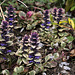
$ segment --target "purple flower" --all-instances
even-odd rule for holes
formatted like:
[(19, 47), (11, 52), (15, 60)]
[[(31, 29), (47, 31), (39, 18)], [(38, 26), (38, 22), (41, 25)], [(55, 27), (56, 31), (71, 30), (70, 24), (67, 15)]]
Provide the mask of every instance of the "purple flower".
[(57, 21), (58, 25), (61, 19), (62, 21), (63, 16), (61, 15), (65, 13), (63, 12), (65, 12), (63, 8), (58, 8), (60, 9), (54, 8), (52, 13), (53, 15), (53, 19)]
[(41, 56), (39, 55), (35, 56), (38, 52), (38, 48), (37, 50), (38, 46), (38, 43), (39, 45), (38, 40), (39, 40), (38, 37), (38, 33), (36, 32), (31, 32), (30, 39), (30, 48), (32, 52), (33, 50), (33, 52), (29, 54), (29, 59), (30, 57), (29, 63), (33, 63), (38, 64), (40, 63), (40, 61), (36, 62), (36, 60), (39, 60)]
[(5, 39), (1, 41), (0, 42), (0, 46), (5, 48), (1, 49), (1, 52), (4, 54), (6, 54), (12, 51), (10, 50), (8, 50), (8, 46), (9, 46), (7, 42), (9, 41), (9, 36), (7, 36), (8, 24), (8, 22), (6, 21), (2, 21), (1, 28), (1, 35), (2, 39)]
[(7, 58), (3, 57), (4, 60), (7, 60)]
[(11, 51), (12, 50), (7, 50), (7, 53), (10, 53)]
[(44, 31), (45, 29), (45, 31), (48, 30), (49, 30), (51, 23), (49, 20), (49, 11), (47, 10), (45, 10), (44, 17), (44, 23), (41, 24), (41, 26), (42, 28), (40, 29)]
[(2, 46), (7, 46), (7, 44), (1, 43), (0, 44)]
[(8, 41), (9, 39), (9, 37), (5, 35), (7, 35), (8, 24), (7, 21), (2, 21), (2, 31), (1, 35), (4, 40), (5, 38), (5, 41)]
[(29, 60), (29, 63), (34, 63), (34, 61), (33, 60)]
[(28, 35), (25, 35), (22, 39), (23, 44), (23, 48), (22, 48), (25, 53), (27, 53), (25, 50), (29, 48), (28, 42), (29, 44), (28, 39), (29, 39)]
[(15, 24), (14, 25), (15, 21), (15, 17), (14, 12), (15, 14), (14, 9), (16, 9), (12, 7), (14, 6), (10, 5), (9, 6), (7, 9), (8, 12), (7, 15), (6, 19), (8, 22), (10, 30), (11, 30), (12, 26), (13, 28)]

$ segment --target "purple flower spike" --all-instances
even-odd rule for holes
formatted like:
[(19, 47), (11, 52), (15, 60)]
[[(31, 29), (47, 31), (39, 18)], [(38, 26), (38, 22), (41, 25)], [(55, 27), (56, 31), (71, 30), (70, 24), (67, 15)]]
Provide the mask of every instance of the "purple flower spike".
[[(42, 26), (41, 30), (44, 31), (48, 31), (51, 25), (51, 22), (49, 20), (49, 11), (47, 10), (45, 10), (44, 16), (43, 20), (44, 18), (44, 23), (41, 24), (41, 28)], [(48, 29), (48, 27), (49, 27), (49, 28)]]
[(63, 16), (61, 15), (65, 13), (65, 12), (63, 8), (58, 8), (60, 9), (54, 8), (53, 11), (52, 15), (53, 13), (53, 19), (56, 20), (56, 21), (59, 25), (60, 20), (62, 20)]
[(8, 41), (10, 39), (8, 38), (10, 37), (6, 36), (8, 27), (8, 25), (7, 21), (2, 21), (2, 31), (1, 35), (4, 40), (5, 38), (5, 41)]
[[(29, 62), (30, 63), (36, 64), (38, 63), (35, 61), (40, 59), (41, 55), (39, 54), (38, 53), (38, 48), (37, 50), (38, 46), (38, 43), (39, 45), (38, 40), (39, 40), (38, 37), (38, 33), (36, 32), (32, 32), (30, 38), (30, 48), (32, 52), (29, 54), (29, 59), (30, 57)], [(39, 61), (37, 62), (40, 63)], [(37, 56), (36, 57), (36, 55), (37, 55)]]
[[(8, 12), (7, 15), (6, 19), (8, 22), (10, 30), (12, 29), (10, 28), (14, 28), (15, 24), (15, 17), (14, 12), (15, 14), (14, 9), (16, 9), (12, 7), (14, 6), (10, 5), (9, 6), (7, 9)], [(12, 32), (13, 32), (13, 31), (12, 30)]]
[(8, 32), (7, 34), (8, 28), (8, 22), (6, 21), (2, 21), (1, 26), (1, 38), (4, 40), (0, 41), (0, 47), (2, 47), (1, 52), (6, 55), (8, 55), (6, 54), (11, 52), (11, 50), (8, 50), (8, 46), (9, 46), (7, 42), (9, 41), (9, 36), (7, 36)]
[(27, 49), (29, 48), (28, 39), (30, 38), (26, 35), (22, 38), (23, 44), (23, 48), (21, 49), (25, 52), (23, 53), (27, 53)]

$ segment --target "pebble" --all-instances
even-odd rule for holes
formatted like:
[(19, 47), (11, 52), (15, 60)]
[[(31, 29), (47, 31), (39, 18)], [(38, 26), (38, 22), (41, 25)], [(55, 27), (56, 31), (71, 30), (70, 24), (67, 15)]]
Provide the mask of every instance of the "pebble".
[(64, 66), (63, 69), (68, 70), (72, 69), (68, 67), (69, 66)]
[(65, 62), (61, 62), (62, 65), (69, 65), (69, 63)]
[(43, 75), (47, 75), (44, 71), (42, 74)]
[(40, 44), (37, 46), (42, 47), (45, 45), (43, 43), (38, 43)]

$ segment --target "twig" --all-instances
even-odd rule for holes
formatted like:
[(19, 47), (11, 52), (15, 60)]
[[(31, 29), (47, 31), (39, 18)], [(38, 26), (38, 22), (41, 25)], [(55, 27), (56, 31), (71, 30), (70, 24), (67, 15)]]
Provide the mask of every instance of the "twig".
[(1, 15), (2, 13), (3, 19), (4, 21), (5, 19), (4, 14), (2, 8), (0, 4)]
[(4, 21), (5, 19), (4, 15), (1, 5), (7, 0), (4, 0), (0, 5), (1, 15), (2, 13), (3, 19)]
[(39, 10), (43, 11), (44, 14), (44, 10), (38, 7), (32, 6), (36, 9), (40, 9)]
[(29, 7), (26, 5), (26, 4), (19, 0), (16, 0), (22, 4), (27, 8)]
[(0, 5), (1, 6), (6, 0), (4, 0)]
[(73, 30), (72, 28), (64, 26), (65, 25), (58, 25), (61, 27), (67, 28)]

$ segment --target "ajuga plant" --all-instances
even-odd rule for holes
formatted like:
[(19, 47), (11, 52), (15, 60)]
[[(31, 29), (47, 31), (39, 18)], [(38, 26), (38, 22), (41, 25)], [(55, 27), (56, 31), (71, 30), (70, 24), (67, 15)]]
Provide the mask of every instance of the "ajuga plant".
[[(50, 33), (54, 37), (52, 38), (53, 39), (51, 43), (51, 46), (53, 46), (53, 49), (55, 47), (58, 48), (58, 50), (62, 51), (61, 50), (68, 50), (71, 49), (71, 47), (70, 48), (68, 44), (71, 44), (71, 42), (70, 43), (68, 37), (72, 36), (69, 32), (66, 31), (66, 30), (69, 30), (69, 28), (68, 29), (66, 27), (60, 27), (64, 25), (64, 26), (66, 25), (66, 26), (69, 26), (66, 21), (67, 20), (66, 14), (64, 14), (65, 11), (63, 8), (59, 8), (58, 10), (57, 8), (54, 8), (52, 14), (53, 14), (54, 23), (56, 23), (56, 24), (53, 24), (53, 26), (50, 28)], [(64, 19), (66, 20), (64, 21)], [(66, 23), (65, 22), (66, 22)], [(62, 24), (62, 25), (61, 24)]]
[(49, 33), (50, 35), (49, 30), (50, 32), (51, 22), (49, 16), (50, 15), (48, 10), (45, 10), (44, 14), (43, 23), (41, 25), (40, 32), (39, 33), (41, 37), (40, 36), (41, 42), (42, 42), (46, 44), (46, 47), (48, 45), (49, 41), (48, 39), (50, 38)]
[(25, 67), (29, 67), (29, 70), (33, 70), (33, 69), (36, 63), (37, 64), (41, 64), (41, 54), (39, 52), (39, 46), (38, 48), (39, 41), (39, 37), (37, 32), (31, 32), (31, 35), (29, 36), (25, 34), (25, 35), (22, 39), (20, 46), (20, 49), (14, 54), (18, 56), (18, 59), (17, 64), (20, 65), (24, 65)]
[[(50, 48), (55, 48), (61, 50), (63, 50), (64, 47), (64, 49), (68, 49), (68, 47), (69, 46), (65, 46), (69, 44), (68, 41), (68, 37), (67, 39), (68, 35), (71, 35), (68, 33), (64, 31), (68, 28), (59, 27), (58, 25), (60, 21), (64, 19), (65, 15), (64, 17), (64, 9), (60, 8), (59, 9), (55, 8), (53, 9), (54, 11), (55, 12), (51, 14), (53, 14), (54, 23), (56, 23), (56, 25), (52, 24), (49, 29), (50, 30), (45, 33), (45, 32), (44, 27), (45, 27), (43, 23), (42, 26), (43, 28), (40, 30), (44, 31), (43, 33), (41, 32), (38, 33), (41, 34), (41, 42), (47, 44), (45, 45), (49, 47), (47, 48), (52, 47)], [(66, 48), (66, 47), (67, 47), (67, 48)]]
[(42, 31), (46, 31), (49, 30), (49, 29), (51, 25), (51, 23), (49, 17), (49, 11), (47, 9), (44, 14), (44, 19), (43, 17), (44, 20), (42, 24), (41, 25), (41, 29)]
[[(15, 7), (14, 9), (12, 5), (9, 5), (9, 7), (7, 7), (7, 15), (5, 16), (6, 18), (7, 23), (8, 21), (8, 36), (10, 37), (10, 41), (12, 41), (12, 45), (17, 45), (17, 39), (14, 33), (15, 29), (18, 28), (17, 23), (16, 19), (15, 21), (16, 17), (15, 12)], [(16, 47), (15, 46), (15, 48), (16, 48)]]
[(12, 5), (8, 5), (10, 6), (5, 9), (7, 9), (6, 13), (7, 13), (5, 17), (6, 17), (6, 21), (8, 22), (9, 26), (8, 25), (9, 28), (9, 32), (13, 35), (14, 32), (19, 28), (20, 28), (20, 27), (17, 22), (17, 16), (15, 12), (15, 7), (14, 9)]
[(40, 64), (41, 62), (41, 58), (40, 60), (41, 55), (38, 51), (39, 47), (38, 48), (39, 40), (38, 33), (36, 32), (32, 32), (30, 36), (29, 42), (30, 40), (30, 45), (29, 58), (29, 63), (33, 65), (36, 64)]
[(10, 32), (14, 31), (11, 29), (15, 28), (16, 24), (17, 26), (17, 21), (15, 20), (16, 18), (15, 11), (15, 7), (14, 9), (12, 5), (8, 5), (10, 6), (8, 7), (7, 8), (6, 14), (7, 13), (6, 17), (6, 21), (8, 21), (10, 30)]
[(9, 44), (7, 43), (11, 40), (9, 40), (9, 36), (7, 36), (8, 32), (8, 25), (7, 21), (2, 21), (2, 24), (0, 26), (0, 48), (1, 54), (5, 55), (6, 54), (11, 52), (11, 50), (9, 48)]
[(53, 8), (53, 11), (51, 12), (53, 16), (54, 22), (58, 23), (58, 25), (60, 21), (64, 19), (65, 15), (64, 12), (65, 14), (65, 10), (62, 8), (57, 9), (59, 8)]
[(24, 63), (25, 64), (29, 63), (28, 62), (28, 58), (29, 46), (29, 39), (28, 41), (29, 37), (28, 35), (25, 35), (22, 39), (20, 46), (20, 50), (19, 48), (18, 51), (15, 53), (18, 57), (17, 65), (18, 63), (19, 65)]

